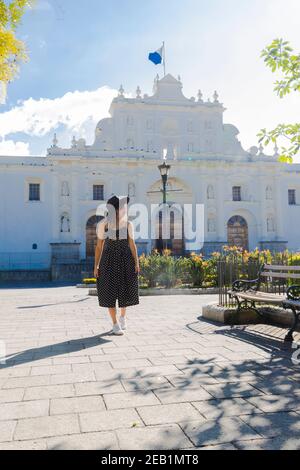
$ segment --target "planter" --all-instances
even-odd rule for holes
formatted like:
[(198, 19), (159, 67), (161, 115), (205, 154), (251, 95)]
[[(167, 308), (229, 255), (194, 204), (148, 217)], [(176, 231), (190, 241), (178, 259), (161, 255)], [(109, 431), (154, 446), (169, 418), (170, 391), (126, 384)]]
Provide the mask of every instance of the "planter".
[(223, 324), (228, 325), (258, 324), (265, 323), (286, 327), (290, 327), (294, 319), (292, 312), (288, 310), (284, 310), (279, 308), (263, 307), (260, 310), (264, 311), (264, 316), (265, 322), (262, 321), (262, 317), (249, 309), (237, 314), (236, 309), (231, 309), (226, 307), (222, 307), (215, 303), (212, 303), (207, 305), (203, 306), (202, 315), (203, 318)]
[(76, 287), (79, 288), (96, 288), (96, 284), (77, 284)]

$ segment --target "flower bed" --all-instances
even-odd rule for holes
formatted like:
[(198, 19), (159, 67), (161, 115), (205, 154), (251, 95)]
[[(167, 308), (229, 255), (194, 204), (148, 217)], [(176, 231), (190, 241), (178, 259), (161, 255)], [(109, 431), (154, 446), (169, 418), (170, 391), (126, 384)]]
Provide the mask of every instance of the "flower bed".
[[(188, 256), (176, 257), (172, 256), (171, 251), (166, 249), (162, 254), (155, 250), (149, 255), (143, 255), (139, 257), (140, 265), (140, 289), (145, 289), (162, 288), (169, 289), (214, 288), (218, 287), (218, 264), (221, 260), (234, 262), (234, 266), (238, 268), (242, 276), (244, 269), (249, 271), (249, 265), (252, 266), (255, 276), (259, 266), (264, 263), (292, 265), (300, 265), (300, 253), (293, 254), (286, 251), (281, 253), (273, 254), (267, 250), (261, 251), (257, 249), (251, 252), (245, 251), (237, 247), (230, 247), (224, 246), (222, 254), (218, 252), (212, 254), (210, 258), (206, 259), (200, 254), (192, 253)], [(82, 281), (84, 286), (91, 286), (96, 284), (96, 278), (87, 278)]]

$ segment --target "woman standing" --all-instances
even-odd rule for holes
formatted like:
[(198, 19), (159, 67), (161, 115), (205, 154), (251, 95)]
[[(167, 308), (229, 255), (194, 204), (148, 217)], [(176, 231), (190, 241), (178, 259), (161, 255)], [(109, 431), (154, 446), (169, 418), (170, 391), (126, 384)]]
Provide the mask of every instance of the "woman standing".
[[(126, 328), (126, 309), (127, 307), (139, 304), (139, 291), (138, 276), (140, 271), (139, 262), (136, 245), (134, 239), (134, 230), (132, 222), (128, 222), (127, 205), (129, 201), (129, 197), (121, 198), (114, 196), (108, 200), (107, 204), (108, 216), (98, 224), (97, 231), (98, 242), (96, 247), (95, 258), (94, 274), (97, 280), (97, 289), (99, 306), (108, 308), (113, 324), (113, 334), (118, 335), (123, 335)], [(119, 322), (117, 318), (116, 303), (117, 299), (121, 314)]]

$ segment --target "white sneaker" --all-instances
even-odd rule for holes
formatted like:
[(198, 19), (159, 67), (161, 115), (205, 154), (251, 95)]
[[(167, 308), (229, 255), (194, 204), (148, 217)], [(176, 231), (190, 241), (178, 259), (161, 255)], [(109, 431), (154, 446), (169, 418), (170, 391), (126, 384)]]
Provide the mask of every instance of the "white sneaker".
[(119, 336), (124, 335), (124, 333), (122, 329), (118, 323), (117, 322), (114, 326), (113, 324), (113, 331), (112, 329), (113, 334)]
[(124, 330), (128, 329), (127, 328), (127, 324), (126, 317), (121, 316), (119, 321), (121, 329)]

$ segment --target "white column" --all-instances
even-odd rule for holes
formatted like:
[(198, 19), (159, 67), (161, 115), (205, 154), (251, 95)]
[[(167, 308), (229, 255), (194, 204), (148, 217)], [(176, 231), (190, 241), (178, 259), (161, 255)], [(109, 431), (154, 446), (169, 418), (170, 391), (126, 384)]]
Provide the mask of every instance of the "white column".
[(259, 214), (260, 212), (260, 220), (257, 221), (257, 223), (258, 231), (257, 229), (258, 242), (268, 239), (268, 235), (266, 225), (266, 219), (267, 215), (266, 206), (267, 201), (266, 200), (266, 188), (268, 184), (264, 178), (263, 176), (259, 176), (258, 179), (259, 185), (260, 209)]
[(71, 196), (72, 205), (71, 216), (71, 231), (73, 240), (75, 240), (79, 241), (80, 237), (80, 232), (78, 222), (79, 198), (78, 185), (78, 176), (77, 172), (73, 172), (72, 175)]
[(59, 216), (60, 216), (59, 211), (59, 199), (60, 191), (59, 178), (59, 174), (57, 171), (53, 170), (52, 175), (52, 236), (53, 240), (54, 240), (58, 241), (60, 237), (60, 228), (59, 223), (60, 225)]
[(282, 183), (282, 176), (276, 176), (275, 180), (276, 184), (276, 198), (275, 202), (276, 202), (275, 208), (276, 214), (276, 228), (277, 238), (280, 240), (285, 240), (285, 233), (283, 221), (283, 206), (285, 194), (284, 193), (284, 189)]
[(225, 242), (227, 241), (227, 237), (226, 226), (227, 221), (225, 219), (224, 201), (226, 196), (226, 191), (224, 185), (224, 181), (226, 181), (226, 177), (222, 176), (216, 176), (216, 197), (217, 219), (217, 237), (218, 241)]

